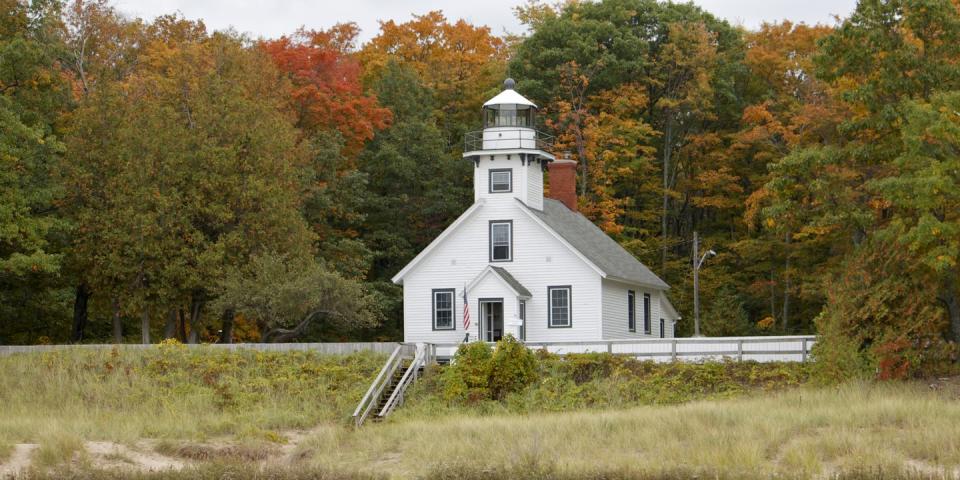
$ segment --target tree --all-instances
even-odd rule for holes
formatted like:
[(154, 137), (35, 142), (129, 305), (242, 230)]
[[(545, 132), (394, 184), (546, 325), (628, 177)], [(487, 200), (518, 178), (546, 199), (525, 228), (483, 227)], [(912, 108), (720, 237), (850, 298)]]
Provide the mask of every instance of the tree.
[(328, 270), (320, 264), (309, 260), (301, 260), (272, 253), (252, 256), (249, 266), (232, 268), (221, 282), (218, 296), (213, 305), (216, 310), (235, 310), (258, 322), (263, 332), (262, 340), (272, 342), (289, 342), (303, 335), (310, 326), (319, 321), (330, 323), (344, 329), (351, 329), (375, 325), (380, 319), (374, 300), (361, 284)]
[(952, 206), (960, 201), (960, 91), (934, 95), (930, 102), (910, 102), (904, 107), (905, 123), (902, 129), (904, 150), (894, 163), (898, 174), (873, 182), (872, 186), (888, 202), (891, 210), (891, 220), (877, 234), (903, 246), (917, 264), (914, 268), (922, 278), (930, 279), (930, 284), (937, 285), (937, 301), (945, 308), (949, 322), (949, 331), (943, 332), (945, 337), (955, 342), (960, 342), (960, 234), (960, 217)]
[(140, 313), (148, 330), (150, 316), (187, 306), (192, 341), (197, 341), (204, 326), (201, 320), (204, 305), (211, 299), (219, 278), (232, 265), (245, 263), (252, 254), (266, 249), (304, 256), (312, 252), (312, 237), (300, 213), (305, 182), (302, 172), (307, 160), (296, 131), (281, 109), (287, 98), (284, 83), (262, 51), (245, 48), (242, 39), (225, 34), (181, 37), (182, 29), (171, 29), (172, 37), (159, 36), (144, 47), (137, 72), (120, 84), (103, 84), (76, 113), (69, 142), (72, 154), (68, 174), (74, 216), (80, 227), (75, 242), (75, 260), (84, 267), (90, 288), (109, 301), (117, 322), (122, 314)]
[(361, 85), (361, 69), (352, 52), (358, 30), (354, 24), (339, 24), (326, 31), (301, 30), (291, 37), (263, 42), (261, 46), (292, 85), (289, 99), (286, 105), (302, 135), (301, 141), (310, 148), (313, 158), (305, 172), (309, 177), (309, 192), (304, 205), (305, 217), (317, 235), (320, 256), (329, 259), (333, 268), (353, 278), (362, 278), (368, 273), (371, 254), (368, 247), (356, 237), (364, 216), (360, 210), (365, 196), (365, 179), (358, 171), (357, 158), (365, 143), (371, 140), (376, 132), (387, 127), (391, 120), (391, 111), (378, 105), (375, 97), (364, 92)]
[(58, 213), (62, 189), (55, 178), (60, 166), (64, 147), (57, 126), (58, 113), (68, 105), (69, 89), (56, 66), (56, 57), (62, 47), (58, 4), (51, 2), (9, 2), (0, 2), (0, 326), (0, 336), (23, 341), (34, 341), (41, 336), (53, 336), (62, 316), (57, 308), (63, 292), (64, 237), (70, 226)]
[(463, 150), (461, 143), (467, 129), (478, 123), (477, 106), (493, 95), (495, 89), (502, 83), (505, 71), (506, 44), (503, 40), (493, 35), (488, 27), (477, 27), (461, 19), (452, 23), (439, 11), (432, 11), (404, 23), (397, 23), (392, 20), (381, 22), (380, 33), (366, 44), (358, 54), (364, 68), (364, 82), (370, 86), (385, 72), (392, 61), (413, 69), (419, 76), (423, 85), (434, 92), (435, 104), (433, 113), (446, 142), (446, 151), (457, 153)]

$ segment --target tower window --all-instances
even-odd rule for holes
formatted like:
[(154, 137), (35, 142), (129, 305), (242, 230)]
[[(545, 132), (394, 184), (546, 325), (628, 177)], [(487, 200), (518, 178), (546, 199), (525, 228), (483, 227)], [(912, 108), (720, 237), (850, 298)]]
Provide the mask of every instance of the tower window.
[(489, 234), (490, 236), (490, 262), (512, 261), (512, 221), (491, 221)]
[(490, 184), (489, 189), (490, 193), (507, 193), (512, 192), (512, 169), (492, 169), (489, 173)]

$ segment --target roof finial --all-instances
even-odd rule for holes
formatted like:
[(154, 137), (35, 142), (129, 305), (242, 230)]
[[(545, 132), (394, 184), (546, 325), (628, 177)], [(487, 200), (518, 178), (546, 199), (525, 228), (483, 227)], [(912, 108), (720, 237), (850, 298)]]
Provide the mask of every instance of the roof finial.
[(504, 90), (514, 90), (514, 89), (516, 82), (511, 78), (507, 78), (504, 82)]

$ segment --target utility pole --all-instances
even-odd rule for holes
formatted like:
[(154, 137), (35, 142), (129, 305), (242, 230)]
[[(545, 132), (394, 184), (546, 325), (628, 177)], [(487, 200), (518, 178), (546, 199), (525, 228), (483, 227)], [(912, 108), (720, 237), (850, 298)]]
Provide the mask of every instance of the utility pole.
[(693, 234), (692, 263), (693, 261), (694, 294), (694, 312), (695, 328), (694, 337), (701, 337), (700, 327), (699, 296), (699, 271), (702, 265), (708, 256), (715, 256), (716, 252), (712, 249), (707, 251), (701, 257), (699, 254), (699, 241), (698, 232), (694, 230)]
[(694, 292), (694, 312), (695, 328), (694, 337), (701, 337), (700, 327), (699, 296), (699, 245), (698, 231), (693, 231), (693, 243), (692, 252)]

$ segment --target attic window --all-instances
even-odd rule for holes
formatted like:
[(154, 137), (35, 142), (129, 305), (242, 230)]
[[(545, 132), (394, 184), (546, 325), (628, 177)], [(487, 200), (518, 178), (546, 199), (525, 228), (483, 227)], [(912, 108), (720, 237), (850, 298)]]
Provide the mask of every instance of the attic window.
[(490, 179), (490, 193), (508, 193), (512, 191), (512, 169), (493, 169), (489, 171)]

